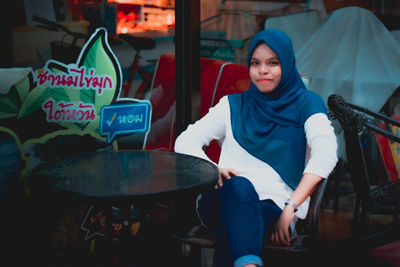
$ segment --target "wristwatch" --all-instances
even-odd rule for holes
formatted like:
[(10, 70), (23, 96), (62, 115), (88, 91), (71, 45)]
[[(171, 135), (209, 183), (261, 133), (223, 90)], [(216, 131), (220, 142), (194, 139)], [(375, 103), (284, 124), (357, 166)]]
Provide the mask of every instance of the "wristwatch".
[(294, 212), (295, 212), (299, 209), (298, 208), (297, 204), (292, 201), (292, 200), (288, 198), (284, 203), (286, 205), (290, 205), (294, 208)]

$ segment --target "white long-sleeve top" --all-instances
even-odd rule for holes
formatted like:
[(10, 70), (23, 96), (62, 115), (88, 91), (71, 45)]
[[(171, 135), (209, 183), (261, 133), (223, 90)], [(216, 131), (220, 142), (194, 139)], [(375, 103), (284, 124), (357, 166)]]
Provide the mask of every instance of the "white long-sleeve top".
[[(227, 96), (224, 96), (217, 105), (210, 109), (206, 115), (191, 125), (177, 137), (174, 148), (176, 152), (196, 156), (211, 161), (205, 153), (203, 147), (208, 145), (213, 140), (218, 140), (221, 146), (221, 151), (218, 168), (231, 168), (237, 171), (239, 175), (249, 179), (254, 186), (260, 200), (271, 199), (283, 210), (285, 200), (289, 198), (293, 191), (281, 178), (279, 174), (269, 165), (253, 156), (240, 146), (238, 142), (234, 139), (231, 126), (230, 107)], [(322, 113), (318, 113), (309, 117), (304, 124), (304, 128), (307, 140), (307, 145), (306, 166), (303, 172), (314, 174), (323, 178), (327, 178), (335, 166), (338, 160), (336, 155), (337, 147), (336, 137), (330, 121), (326, 115)], [(296, 216), (302, 219), (306, 217), (310, 199), (309, 197), (299, 206)]]

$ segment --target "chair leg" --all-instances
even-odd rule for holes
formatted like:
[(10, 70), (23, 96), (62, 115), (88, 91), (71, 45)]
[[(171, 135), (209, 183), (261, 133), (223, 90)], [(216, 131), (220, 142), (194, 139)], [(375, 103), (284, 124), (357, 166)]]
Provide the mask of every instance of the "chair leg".
[(186, 266), (201, 267), (203, 267), (202, 262), (202, 256), (201, 254), (202, 248), (197, 246), (190, 245), (185, 249), (189, 249), (188, 253), (185, 257)]
[(359, 238), (361, 235), (361, 228), (360, 230), (361, 224), (361, 202), (360, 198), (358, 194), (356, 194), (355, 203), (353, 214), (353, 217), (351, 225), (352, 225), (351, 230), (353, 238), (354, 237)]
[(400, 223), (399, 214), (394, 214), (392, 215), (394, 223), (397, 225), (399, 225)]
[(356, 196), (355, 205), (354, 209), (353, 218), (353, 223), (358, 224), (360, 223), (361, 219), (360, 220), (361, 214), (360, 216), (361, 211), (360, 213), (361, 205), (361, 201), (357, 193)]
[(201, 267), (211, 267), (213, 266), (213, 262), (214, 250), (213, 248), (202, 248), (200, 253), (201, 259)]
[(336, 214), (339, 210), (339, 203), (340, 191), (339, 193), (340, 187), (340, 177), (334, 177), (336, 178), (335, 183), (334, 191), (335, 191), (333, 203), (333, 210)]

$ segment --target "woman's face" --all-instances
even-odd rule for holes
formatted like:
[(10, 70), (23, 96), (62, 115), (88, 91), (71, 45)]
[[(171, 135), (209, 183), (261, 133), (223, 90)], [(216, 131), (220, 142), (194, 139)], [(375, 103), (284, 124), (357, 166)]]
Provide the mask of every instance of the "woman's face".
[(253, 83), (261, 92), (265, 93), (269, 93), (273, 91), (279, 84), (281, 80), (281, 76), (282, 72), (280, 61), (278, 57), (273, 50), (268, 47), (265, 43), (261, 43), (263, 44), (258, 45), (254, 51), (250, 61), (249, 74), (250, 78)]

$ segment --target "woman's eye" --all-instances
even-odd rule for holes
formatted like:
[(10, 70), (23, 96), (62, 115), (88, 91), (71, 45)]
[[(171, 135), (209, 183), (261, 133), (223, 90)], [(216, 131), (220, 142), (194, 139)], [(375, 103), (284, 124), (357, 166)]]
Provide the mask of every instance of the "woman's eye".
[(269, 65), (273, 65), (274, 66), (279, 65), (279, 62), (277, 61), (273, 61), (269, 62)]
[(258, 62), (256, 61), (251, 61), (251, 65), (255, 65), (254, 66), (258, 64)]

